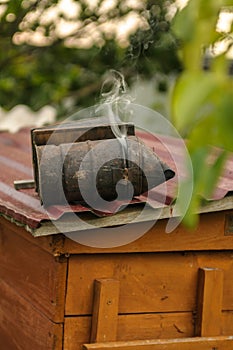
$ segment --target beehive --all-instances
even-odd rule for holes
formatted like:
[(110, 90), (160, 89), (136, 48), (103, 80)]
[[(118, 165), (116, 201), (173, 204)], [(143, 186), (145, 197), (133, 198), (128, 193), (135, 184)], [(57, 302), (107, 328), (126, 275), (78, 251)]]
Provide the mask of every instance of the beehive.
[[(53, 350), (79, 350), (85, 344), (85, 349), (111, 349), (196, 350), (207, 350), (212, 349), (231, 350), (233, 346), (233, 260), (232, 195), (222, 196), (210, 202), (203, 210), (198, 227), (192, 232), (180, 225), (170, 234), (164, 233), (171, 207), (164, 205), (164, 213), (154, 226), (140, 238), (128, 244), (110, 248), (95, 248), (77, 243), (58, 231), (43, 211), (34, 190), (14, 191), (13, 180), (30, 176), (31, 168), (30, 139), (28, 130), (22, 130), (19, 134), (13, 135), (1, 133), (0, 137), (1, 145), (1, 167), (0, 208), (2, 215), (0, 221), (0, 336), (2, 350)], [(101, 235), (102, 228), (117, 226), (128, 222), (141, 211), (139, 203), (113, 216), (99, 218), (79, 207), (79, 216), (96, 227), (95, 232)], [(52, 213), (68, 231), (72, 231), (72, 222), (65, 214), (59, 219), (58, 211), (63, 209), (57, 206)], [(231, 189), (230, 169), (223, 178), (224, 186), (217, 189), (227, 194)], [(144, 224), (143, 221), (127, 225), (129, 232)], [(146, 219), (148, 223), (153, 217), (154, 209), (148, 209)], [(83, 234), (88, 235), (92, 233), (80, 225)]]

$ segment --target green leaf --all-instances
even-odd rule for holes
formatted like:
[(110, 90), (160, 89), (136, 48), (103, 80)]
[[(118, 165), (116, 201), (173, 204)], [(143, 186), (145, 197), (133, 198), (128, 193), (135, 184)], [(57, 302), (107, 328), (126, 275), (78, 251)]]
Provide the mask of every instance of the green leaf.
[[(201, 205), (204, 199), (210, 199), (223, 169), (223, 167), (227, 156), (227, 152), (223, 151), (217, 157), (213, 164), (208, 164), (207, 159), (211, 155), (211, 151), (209, 147), (203, 147), (195, 150), (191, 155), (192, 162), (194, 175), (193, 180), (193, 194), (187, 211), (183, 220), (187, 227), (193, 228), (197, 225), (198, 221), (198, 213)], [(180, 194), (178, 200), (178, 204), (180, 208), (183, 212), (185, 208), (182, 207), (182, 202), (184, 202), (185, 197), (187, 189), (190, 184), (185, 180), (180, 187)]]
[(226, 161), (227, 153), (226, 151), (222, 151), (215, 161), (211, 166), (206, 165), (203, 170), (204, 170), (206, 175), (204, 177), (204, 186), (202, 195), (207, 199), (211, 196), (216, 186), (220, 175), (221, 175), (225, 161)]
[(173, 20), (172, 25), (173, 30), (177, 37), (184, 42), (192, 40), (195, 30), (195, 18), (194, 14), (196, 13), (196, 8), (195, 10), (196, 5), (190, 1), (191, 2), (180, 11), (178, 11)]
[(219, 102), (218, 109), (216, 112), (217, 117), (216, 117), (218, 125), (218, 132), (219, 140), (221, 141), (222, 147), (232, 152), (233, 152), (233, 98), (233, 87), (229, 86), (229, 90), (225, 89), (225, 91), (220, 101)]
[(213, 108), (214, 102), (208, 98), (212, 95), (216, 88), (217, 82), (215, 77), (213, 74), (204, 72), (195, 72), (197, 73), (187, 71), (181, 75), (176, 84), (174, 88), (172, 99), (172, 112), (174, 123), (178, 130), (184, 135), (186, 135), (188, 131), (192, 130), (193, 125), (197, 122), (200, 118), (209, 113), (209, 109)]

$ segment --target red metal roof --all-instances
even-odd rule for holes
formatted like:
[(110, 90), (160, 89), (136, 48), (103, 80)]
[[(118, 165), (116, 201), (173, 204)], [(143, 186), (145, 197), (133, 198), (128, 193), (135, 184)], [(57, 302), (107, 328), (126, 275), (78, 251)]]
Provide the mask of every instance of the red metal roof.
[[(23, 129), (15, 134), (4, 132), (0, 132), (0, 213), (5, 215), (33, 229), (39, 227), (41, 222), (51, 218), (55, 220), (60, 218), (64, 213), (72, 211), (79, 213), (86, 211), (90, 211), (90, 208), (80, 205), (64, 206), (58, 205), (48, 208), (49, 216), (41, 204), (38, 196), (34, 189), (22, 190), (18, 191), (14, 189), (14, 180), (32, 179), (33, 177), (31, 154), (30, 133), (30, 129)], [(166, 162), (176, 173), (176, 166), (180, 167), (179, 171), (185, 173), (182, 151), (182, 145), (179, 139), (162, 136), (163, 142), (161, 142), (161, 136), (158, 138), (152, 135), (146, 135), (139, 131), (138, 136), (143, 138), (144, 142), (155, 151), (162, 161)], [(233, 190), (233, 156), (227, 161), (225, 172), (221, 177), (217, 186), (214, 194), (211, 199), (215, 200), (223, 198), (229, 192)], [(177, 177), (167, 181), (167, 203), (168, 205), (175, 196)], [(154, 202), (152, 205), (158, 207), (165, 206), (160, 201), (160, 185), (154, 189)], [(143, 197), (134, 199), (134, 204), (144, 200)], [(172, 150), (172, 158), (169, 149)], [(173, 158), (175, 155), (176, 165)]]

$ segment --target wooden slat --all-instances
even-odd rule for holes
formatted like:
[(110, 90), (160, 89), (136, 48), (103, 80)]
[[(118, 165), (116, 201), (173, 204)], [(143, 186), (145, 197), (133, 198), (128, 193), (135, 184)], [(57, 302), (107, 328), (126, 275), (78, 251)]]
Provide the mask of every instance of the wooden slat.
[[(233, 249), (233, 235), (225, 235), (225, 215), (228, 213), (233, 213), (233, 211), (222, 211), (200, 215), (200, 223), (197, 228), (193, 230), (189, 230), (181, 225), (168, 235), (165, 231), (167, 220), (158, 220), (154, 227), (147, 232), (140, 238), (133, 242), (122, 246), (109, 248), (96, 248), (82, 245), (58, 233), (58, 231), (51, 222), (42, 222), (41, 229), (51, 236), (38, 237), (34, 239), (31, 234), (26, 232), (24, 228), (19, 227), (0, 217), (0, 222), (3, 221), (12, 226), (26, 239), (33, 242), (52, 254), (56, 255), (67, 254), (97, 253), (146, 252), (181, 251), (198, 250), (224, 250)], [(127, 226), (126, 235), (129, 230), (135, 230), (135, 226), (141, 226), (143, 231), (144, 223)], [(64, 232), (70, 224), (72, 227), (72, 222), (68, 222), (64, 218)], [(97, 218), (93, 215), (93, 221), (101, 222), (102, 218)], [(97, 229), (96, 232), (101, 235), (101, 229)], [(76, 221), (73, 230), (77, 227), (77, 223)], [(83, 231), (83, 235), (87, 235), (86, 231)], [(127, 214), (132, 218), (132, 213)], [(54, 234), (54, 227), (56, 230), (56, 234)], [(120, 224), (124, 224), (123, 219)], [(91, 230), (87, 233), (91, 235)], [(61, 223), (58, 227), (62, 227)], [(116, 217), (114, 215), (112, 219)], [(176, 243), (174, 246), (174, 240)], [(38, 234), (40, 229), (39, 227)]]
[(190, 312), (183, 312), (177, 313), (166, 313), (144, 314), (120, 315), (119, 320), (117, 336), (117, 340), (123, 340), (152, 339), (175, 338), (190, 337), (194, 335), (193, 318), (193, 314)]
[[(224, 250), (233, 249), (233, 235), (229, 236), (225, 235), (225, 216), (228, 211), (222, 211), (200, 215), (200, 222), (197, 228), (193, 230), (190, 230), (181, 225), (176, 228), (172, 233), (168, 234), (165, 232), (167, 223), (166, 219), (162, 220), (158, 220), (153, 228), (143, 234), (142, 237), (128, 244), (116, 247), (104, 248), (96, 248), (79, 244), (72, 240), (67, 238), (64, 242), (63, 247), (60, 247), (61, 252), (68, 252), (72, 254), (88, 253), (133, 252), (150, 252), (204, 250)], [(125, 234), (131, 234), (136, 228), (141, 230), (143, 233), (144, 227), (144, 223), (127, 225)], [(127, 215), (132, 219), (136, 214), (124, 211), (118, 214)], [(93, 226), (105, 218), (98, 219), (94, 218)], [(101, 229), (96, 229), (96, 235), (101, 235)], [(118, 223), (114, 214), (112, 221), (116, 220), (116, 224)], [(87, 231), (83, 231), (83, 235), (87, 235)], [(124, 224), (123, 217), (120, 224)], [(93, 235), (90, 230), (88, 234)], [(91, 220), (89, 224), (93, 224)]]
[(198, 286), (197, 309), (197, 313), (196, 330), (195, 332), (197, 336), (216, 336), (221, 335), (222, 327), (221, 323), (219, 321), (221, 318), (222, 308), (223, 286), (223, 271), (219, 269), (213, 268), (200, 268), (199, 271)]
[(224, 270), (223, 310), (233, 310), (233, 283), (232, 279), (233, 271), (233, 266), (232, 251), (225, 252), (207, 253), (162, 253), (140, 254), (108, 254), (71, 256), (69, 260), (69, 268), (66, 303), (66, 315), (87, 315), (92, 313), (93, 287), (93, 280), (101, 278), (113, 278), (120, 281), (119, 313), (175, 312), (196, 311), (196, 299), (198, 268), (204, 266), (215, 266)]
[[(187, 313), (142, 314), (134, 315), (118, 315), (117, 340), (120, 341), (143, 339), (156, 339), (190, 337), (194, 335), (193, 316), (191, 312)], [(82, 344), (90, 342), (91, 324), (91, 316), (83, 316), (81, 317), (71, 317), (65, 318), (64, 333), (64, 349), (69, 350), (81, 350)]]
[(214, 350), (218, 349), (225, 350), (232, 350), (233, 344), (233, 336), (227, 337), (222, 336), (222, 337), (207, 338), (203, 337), (189, 338), (182, 339), (160, 340), (149, 340), (143, 341), (143, 340), (128, 342), (111, 342), (107, 343), (85, 344), (83, 347), (84, 350), (102, 350), (100, 349), (107, 350), (113, 349), (126, 350), (179, 350)]
[[(168, 313), (123, 315), (119, 315), (118, 322), (117, 341), (130, 341), (139, 339), (143, 340), (154, 339), (180, 338), (193, 337), (194, 333), (193, 314), (190, 312), (186, 313)], [(69, 350), (79, 350), (82, 348), (82, 344), (86, 343), (90, 343), (91, 321), (91, 316), (83, 316), (81, 317), (71, 317), (65, 318), (64, 331), (65, 336), (64, 339), (64, 349)], [(233, 335), (233, 312), (225, 311), (219, 321), (222, 325), (223, 335)]]
[(92, 319), (91, 338), (91, 342), (97, 342), (112, 341), (116, 340), (117, 332), (118, 305), (119, 301), (119, 281), (112, 279), (101, 279), (95, 280), (94, 287), (94, 293), (93, 310)]
[(233, 335), (233, 311), (223, 311), (222, 314), (222, 334), (225, 335)]
[[(26, 231), (24, 227), (21, 227), (15, 223), (10, 221), (9, 222), (10, 218), (6, 219), (5, 217), (0, 216), (0, 230), (4, 229), (18, 235), (31, 243), (36, 246), (38, 246), (42, 249), (55, 256), (59, 256), (63, 250), (64, 241), (64, 237), (62, 234), (58, 234), (49, 236), (37, 237), (38, 238), (33, 237), (31, 233)], [(50, 223), (50, 227), (52, 225), (51, 221)]]
[(0, 325), (0, 348), (3, 350), (40, 350), (44, 349), (49, 350), (62, 350), (62, 342), (63, 324), (55, 324), (39, 312), (28, 302), (18, 294), (17, 294), (13, 288), (7, 285), (4, 281), (0, 280), (0, 315), (1, 320)]
[(46, 316), (56, 322), (62, 322), (64, 317), (65, 288), (66, 284), (66, 274), (67, 264), (66, 259), (56, 259), (50, 254), (31, 242), (25, 239), (15, 231), (11, 230), (12, 226), (6, 226), (1, 223), (0, 228), (0, 278), (10, 285), (20, 295), (31, 303), (36, 308)]
[(92, 303), (94, 291), (93, 285), (94, 279), (105, 278), (112, 278), (120, 281), (119, 313), (137, 313), (179, 311), (183, 311), (194, 310), (196, 301), (195, 296), (197, 277), (197, 270), (192, 265), (196, 263), (193, 255), (184, 255), (178, 253), (169, 255), (157, 254), (127, 254), (70, 256), (69, 262), (69, 268), (66, 303), (66, 315), (86, 315), (92, 313)]

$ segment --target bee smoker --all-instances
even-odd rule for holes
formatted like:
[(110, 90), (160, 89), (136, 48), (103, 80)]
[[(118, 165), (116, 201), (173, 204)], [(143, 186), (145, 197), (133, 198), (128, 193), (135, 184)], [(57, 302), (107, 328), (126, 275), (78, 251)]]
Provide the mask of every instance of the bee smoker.
[[(173, 177), (175, 173), (163, 162), (157, 157), (155, 153), (142, 142), (135, 134), (134, 124), (118, 123), (115, 127), (127, 129), (125, 137), (126, 152), (122, 146), (120, 140), (114, 136), (111, 125), (92, 119), (86, 119), (79, 121), (47, 127), (33, 129), (31, 133), (35, 189), (38, 193), (41, 201), (45, 206), (85, 201), (85, 196), (93, 196), (97, 194), (105, 200), (123, 199), (127, 197), (129, 186), (131, 186), (133, 196), (137, 196), (166, 181)], [(121, 198), (118, 197), (117, 186), (121, 188)]]

